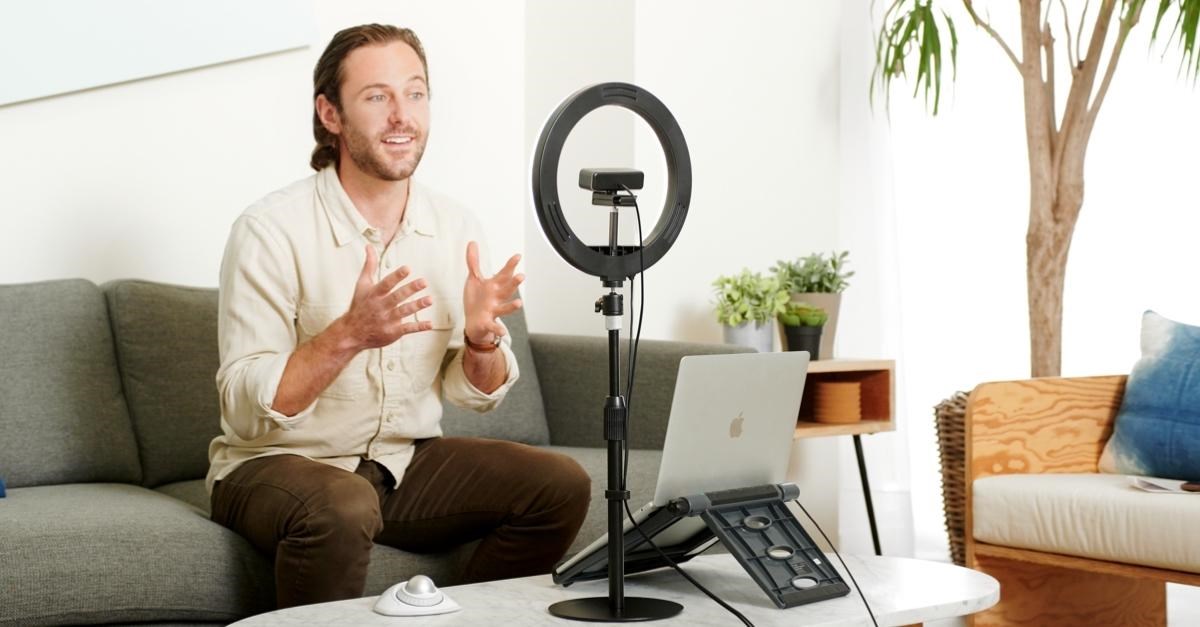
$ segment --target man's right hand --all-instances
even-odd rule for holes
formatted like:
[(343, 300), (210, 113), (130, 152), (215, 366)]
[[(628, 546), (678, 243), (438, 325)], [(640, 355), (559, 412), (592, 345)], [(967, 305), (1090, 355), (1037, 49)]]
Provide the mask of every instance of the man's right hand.
[(402, 266), (376, 283), (374, 278), (378, 265), (377, 253), (372, 245), (366, 245), (366, 262), (356, 284), (354, 295), (349, 309), (339, 321), (348, 337), (354, 342), (355, 352), (390, 345), (406, 334), (432, 329), (432, 323), (428, 321), (419, 322), (403, 320), (433, 304), (430, 296), (409, 300), (414, 295), (427, 287), (427, 282), (421, 277), (400, 285), (409, 275), (411, 271), (407, 266)]
[(357, 282), (349, 310), (314, 338), (297, 347), (287, 362), (271, 407), (285, 416), (293, 416), (312, 404), (357, 354), (364, 350), (390, 345), (404, 335), (431, 329), (432, 322), (405, 322), (403, 320), (433, 303), (429, 296), (408, 300), (427, 285), (426, 280), (418, 278), (400, 286), (410, 273), (410, 268), (401, 267), (378, 282), (374, 281), (378, 260), (374, 248), (368, 244), (366, 261)]

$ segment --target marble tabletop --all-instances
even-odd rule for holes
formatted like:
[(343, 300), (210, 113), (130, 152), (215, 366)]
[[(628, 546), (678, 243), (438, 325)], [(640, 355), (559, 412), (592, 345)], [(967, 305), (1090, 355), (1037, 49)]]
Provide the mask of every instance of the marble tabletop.
[[(321, 624), (326, 625), (518, 625), (525, 626), (585, 624), (550, 616), (546, 608), (556, 601), (593, 596), (607, 596), (607, 581), (580, 582), (565, 588), (555, 585), (548, 575), (442, 588), (445, 593), (464, 608), (456, 613), (421, 617), (387, 617), (371, 611), (377, 596), (290, 608), (244, 619), (237, 626)], [(905, 625), (971, 614), (992, 607), (999, 599), (999, 583), (990, 575), (945, 563), (886, 556), (845, 556), (846, 564), (860, 583), (880, 625)], [(686, 572), (743, 613), (758, 627), (774, 625), (811, 625), (834, 626), (872, 625), (858, 592), (853, 589), (849, 595), (786, 609), (778, 609), (729, 554), (699, 556), (683, 565)], [(739, 625), (739, 621), (671, 569), (626, 576), (625, 596), (641, 596), (672, 600), (685, 606), (683, 612), (672, 619), (647, 623), (655, 625)], [(852, 589), (852, 583), (835, 558), (834, 563)]]

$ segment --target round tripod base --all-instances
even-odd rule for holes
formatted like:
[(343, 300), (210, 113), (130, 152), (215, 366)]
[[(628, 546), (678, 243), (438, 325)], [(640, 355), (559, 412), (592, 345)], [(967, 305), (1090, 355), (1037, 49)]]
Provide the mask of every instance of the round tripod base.
[(625, 597), (623, 610), (614, 613), (608, 597), (591, 597), (559, 602), (548, 607), (549, 612), (556, 617), (574, 620), (597, 622), (628, 622), (658, 620), (676, 616), (682, 611), (683, 606), (675, 602), (659, 599), (639, 597)]

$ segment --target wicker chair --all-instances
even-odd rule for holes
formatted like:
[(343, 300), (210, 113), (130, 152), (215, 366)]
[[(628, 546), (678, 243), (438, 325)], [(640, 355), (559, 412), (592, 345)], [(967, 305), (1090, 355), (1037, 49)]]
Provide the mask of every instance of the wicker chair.
[(944, 518), (953, 562), (962, 567), (966, 562), (965, 540), (966, 500), (966, 487), (965, 452), (966, 448), (965, 417), (968, 393), (960, 390), (934, 407), (941, 468)]

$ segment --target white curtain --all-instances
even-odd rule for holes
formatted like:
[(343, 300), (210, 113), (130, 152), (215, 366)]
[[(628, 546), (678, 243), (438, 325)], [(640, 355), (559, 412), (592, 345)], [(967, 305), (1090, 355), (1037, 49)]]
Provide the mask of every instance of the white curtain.
[[(918, 463), (910, 470), (910, 444), (914, 431), (923, 432), (928, 421), (923, 413), (913, 413), (907, 405), (907, 364), (902, 319), (899, 260), (889, 132), (883, 111), (873, 112), (868, 101), (868, 86), (874, 60), (868, 0), (844, 3), (841, 28), (839, 111), (839, 249), (849, 250), (855, 275), (844, 295), (836, 354), (840, 357), (889, 358), (896, 360), (895, 409), (896, 432), (862, 436), (882, 549), (887, 555), (929, 554), (914, 545), (914, 524), (928, 523), (914, 507), (922, 497), (925, 467)], [(852, 439), (839, 436), (839, 533), (842, 550), (863, 554), (873, 551)]]

